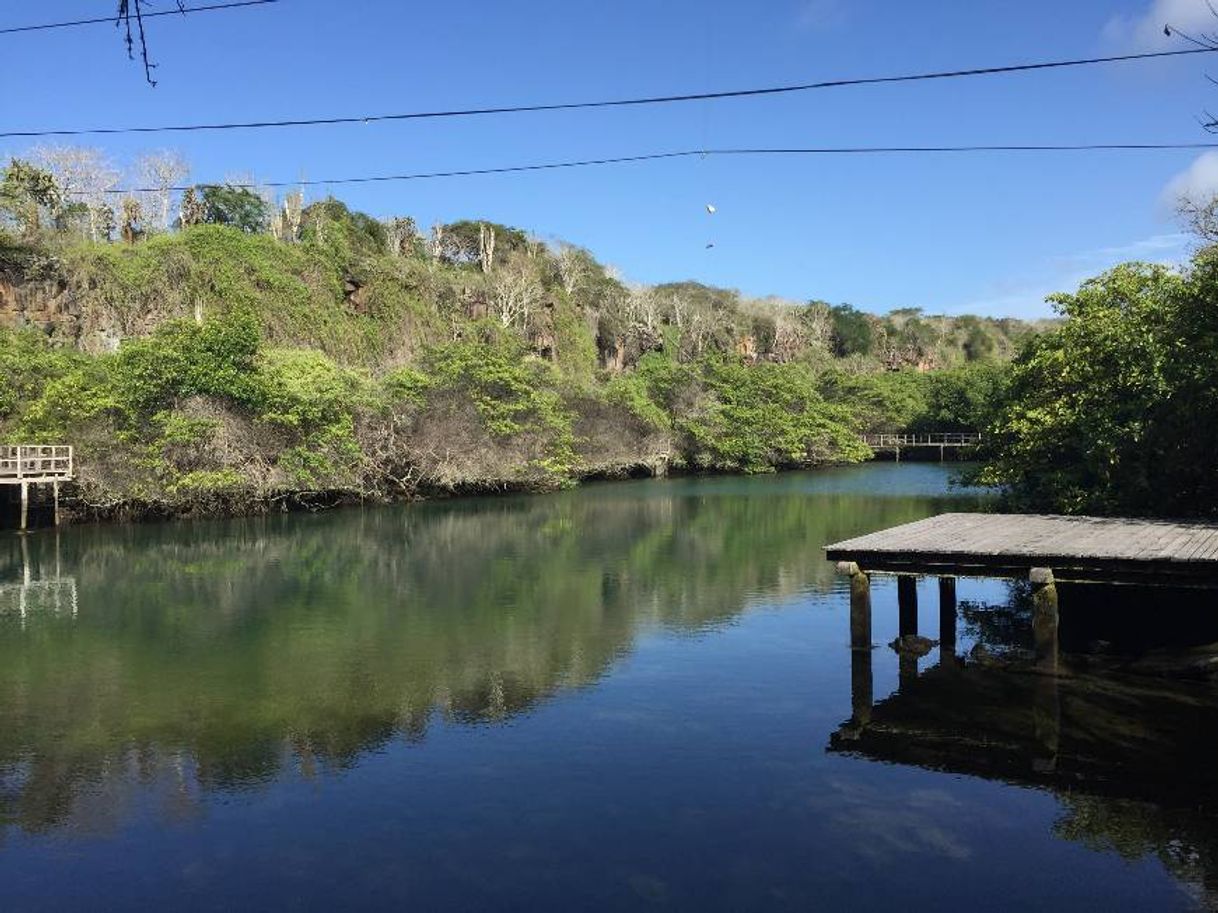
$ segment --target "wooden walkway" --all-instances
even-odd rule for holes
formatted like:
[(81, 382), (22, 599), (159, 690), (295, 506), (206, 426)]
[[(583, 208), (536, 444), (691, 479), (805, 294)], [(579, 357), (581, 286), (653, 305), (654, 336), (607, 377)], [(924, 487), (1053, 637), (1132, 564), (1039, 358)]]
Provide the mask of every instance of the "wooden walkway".
[(1063, 516), (949, 513), (836, 543), (825, 548), (829, 560), (852, 563), (865, 572), (951, 576), (1028, 577), (1033, 569), (1049, 569), (1059, 581), (1218, 586), (1218, 524)]
[(883, 433), (862, 435), (864, 443), (876, 453), (886, 452), (892, 453), (896, 462), (900, 462), (902, 449), (918, 452), (938, 449), (940, 462), (944, 461), (949, 450), (958, 452), (964, 448), (972, 448), (981, 444), (981, 434), (973, 432), (916, 433)]
[(48, 484), (53, 488), (55, 523), (59, 523), (59, 484), (73, 480), (75, 471), (73, 446), (65, 445), (0, 445), (0, 485), (20, 486), (21, 508), (20, 527), (23, 531), (27, 528), (31, 485)]
[(862, 440), (874, 449), (887, 449), (903, 447), (971, 447), (980, 444), (982, 437), (980, 433), (972, 432), (916, 433), (881, 433), (864, 435)]

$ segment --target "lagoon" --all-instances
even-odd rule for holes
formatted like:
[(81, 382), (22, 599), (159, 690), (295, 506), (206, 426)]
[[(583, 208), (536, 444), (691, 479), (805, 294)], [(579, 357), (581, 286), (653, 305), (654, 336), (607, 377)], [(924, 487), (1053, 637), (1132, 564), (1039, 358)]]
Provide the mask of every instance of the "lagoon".
[[(824, 544), (937, 513), (988, 508), (985, 493), (952, 485), (950, 467), (878, 463), (816, 472), (597, 484), (552, 495), (472, 499), (227, 521), (77, 528), (0, 538), (0, 890), (5, 910), (111, 909), (729, 910), (954, 909), (1190, 910), (1206, 907), (1218, 884), (1213, 756), (1218, 697), (1213, 686), (1101, 674), (1076, 677), (1053, 694), (1052, 744), (1063, 765), (1046, 771), (1034, 739), (997, 741), (1025, 724), (1040, 733), (1043, 690), (1035, 678), (924, 656), (915, 681), (898, 677), (896, 583), (874, 582), (873, 699), (896, 744), (842, 741), (852, 708), (847, 586), (821, 554)], [(1018, 646), (1030, 625), (1018, 588), (999, 581), (961, 580), (959, 655), (993, 654)], [(921, 631), (935, 632), (934, 580), (925, 582)], [(977, 701), (991, 694), (1015, 711), (1009, 725)], [(1150, 746), (1163, 746), (1162, 777), (1144, 762)]]

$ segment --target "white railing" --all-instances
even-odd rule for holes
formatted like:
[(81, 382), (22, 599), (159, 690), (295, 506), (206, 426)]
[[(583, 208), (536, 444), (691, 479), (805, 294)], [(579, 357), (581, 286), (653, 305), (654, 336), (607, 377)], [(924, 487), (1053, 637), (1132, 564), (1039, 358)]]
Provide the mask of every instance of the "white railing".
[(959, 447), (979, 445), (983, 436), (976, 432), (948, 432), (946, 433), (925, 433), (921, 434), (903, 433), (885, 433), (864, 435), (863, 439), (866, 444), (874, 449), (921, 446)]
[(0, 445), (0, 484), (15, 484), (25, 482), (41, 482), (70, 481), (74, 476), (74, 460), (73, 447), (66, 445)]

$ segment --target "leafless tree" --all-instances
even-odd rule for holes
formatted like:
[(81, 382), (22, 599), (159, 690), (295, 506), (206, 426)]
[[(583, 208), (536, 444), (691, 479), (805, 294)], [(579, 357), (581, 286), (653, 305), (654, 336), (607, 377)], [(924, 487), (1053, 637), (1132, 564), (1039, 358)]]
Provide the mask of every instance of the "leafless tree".
[(160, 150), (144, 154), (136, 161), (135, 170), (137, 179), (142, 186), (146, 187), (158, 217), (158, 228), (167, 231), (172, 226), (170, 217), (173, 190), (187, 180), (190, 173), (190, 166), (181, 154), (173, 150)]
[(649, 332), (655, 332), (661, 315), (662, 303), (660, 295), (652, 288), (645, 286), (635, 286), (629, 290), (629, 296), (626, 303), (626, 313), (630, 322), (645, 329)]
[(271, 232), (278, 240), (291, 243), (299, 239), (303, 213), (304, 191), (300, 189), (286, 194), (282, 200), (278, 211), (271, 221)]
[(573, 297), (588, 284), (589, 270), (588, 255), (583, 250), (571, 244), (561, 243), (557, 253), (556, 260), (560, 281), (569, 298)]
[(823, 302), (816, 301), (808, 304), (800, 314), (800, 319), (803, 324), (809, 341), (827, 348), (829, 347), (833, 329), (832, 317), (829, 305)]
[(496, 237), (494, 228), (484, 223), (479, 223), (479, 260), (483, 274), (490, 273), (493, 268)]
[(31, 157), (53, 176), (62, 193), (64, 205), (55, 216), (58, 221), (63, 221), (65, 208), (75, 202), (83, 204), (87, 211), (88, 230), (91, 240), (99, 240), (100, 234), (99, 211), (107, 205), (112, 192), (119, 182), (120, 175), (100, 149), (89, 147), (61, 146), (47, 146), (34, 149)]
[(444, 255), (445, 246), (444, 225), (437, 222), (432, 227), (428, 245), (428, 249), (433, 259), (438, 260), (442, 259)]
[(1207, 244), (1218, 244), (1218, 195), (1203, 196), (1182, 196), (1178, 201), (1177, 210), (1183, 222), (1196, 236)]
[(490, 290), (491, 304), (502, 326), (527, 328), (534, 312), (544, 300), (544, 289), (535, 271), (525, 262), (513, 259), (507, 267), (494, 272)]

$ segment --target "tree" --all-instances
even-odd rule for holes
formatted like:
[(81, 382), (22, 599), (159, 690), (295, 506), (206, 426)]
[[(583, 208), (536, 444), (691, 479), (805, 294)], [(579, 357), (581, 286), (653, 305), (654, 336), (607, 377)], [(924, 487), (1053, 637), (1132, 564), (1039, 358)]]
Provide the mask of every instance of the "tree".
[(1009, 486), (1014, 501), (1031, 507), (1078, 513), (1117, 513), (1139, 515), (1218, 515), (1218, 475), (1213, 470), (1218, 434), (1218, 261), (1212, 251), (1202, 251), (1184, 275), (1154, 264), (1125, 264), (1085, 283), (1077, 292), (1052, 299), (1065, 320), (1056, 330), (1031, 338), (1013, 365), (1009, 391), (988, 443), (984, 480)]
[(267, 205), (262, 197), (246, 187), (225, 184), (221, 185), (205, 185), (200, 188), (200, 195), (205, 214), (204, 221), (214, 224), (229, 225), (247, 233), (259, 233), (267, 228), (268, 220)]
[(271, 221), (271, 232), (279, 241), (294, 242), (299, 239), (302, 220), (304, 195), (303, 190), (299, 190), (288, 193), (284, 196), (279, 210)]
[(183, 228), (204, 223), (207, 218), (207, 209), (195, 188), (191, 187), (185, 190), (181, 199), (179, 215), (179, 225)]
[(123, 198), (122, 205), (122, 222), (120, 232), (123, 241), (128, 244), (132, 244), (145, 233), (142, 227), (142, 206), (139, 200), (134, 197), (128, 196)]
[(44, 217), (53, 219), (63, 206), (63, 194), (53, 175), (48, 171), (24, 160), (13, 158), (4, 172), (3, 179), (0, 183), (0, 210), (8, 213), (18, 224), (25, 236), (32, 236), (41, 229)]
[(397, 257), (405, 256), (413, 250), (416, 243), (421, 237), (414, 219), (409, 217), (395, 217), (384, 222), (387, 241), (387, 245), (390, 255)]
[(493, 270), (496, 238), (494, 226), (489, 226), (485, 223), (479, 223), (479, 262), (483, 273), (488, 273)]
[(1003, 401), (1009, 370), (1008, 366), (993, 362), (969, 362), (953, 368), (927, 374), (925, 381), (925, 405), (923, 411), (909, 426), (909, 430), (917, 432), (951, 432), (986, 431), (997, 417)]
[(58, 230), (67, 230), (69, 218), (74, 215), (85, 215), (89, 236), (94, 241), (101, 237), (102, 210), (107, 206), (121, 175), (100, 149), (89, 147), (59, 146), (34, 148), (32, 155), (36, 162), (54, 177), (62, 196), (62, 202), (54, 215)]
[(849, 304), (840, 304), (829, 308), (829, 315), (832, 326), (830, 338), (833, 352), (839, 357), (871, 354), (874, 341), (874, 332), (871, 318)]
[(545, 299), (545, 289), (534, 269), (530, 268), (527, 260), (516, 259), (506, 268), (498, 270), (493, 274), (490, 290), (491, 303), (501, 326), (527, 328), (535, 311)]
[(174, 189), (183, 183), (190, 173), (190, 166), (180, 153), (172, 150), (161, 150), (144, 154), (137, 160), (135, 168), (136, 175), (141, 184), (147, 187), (157, 214), (158, 228), (167, 231), (171, 226), (171, 212), (172, 196)]

